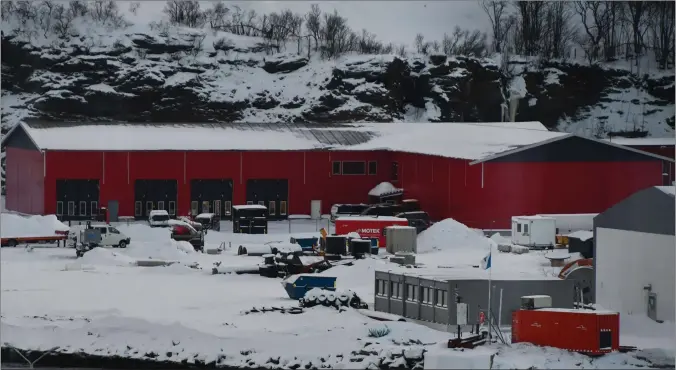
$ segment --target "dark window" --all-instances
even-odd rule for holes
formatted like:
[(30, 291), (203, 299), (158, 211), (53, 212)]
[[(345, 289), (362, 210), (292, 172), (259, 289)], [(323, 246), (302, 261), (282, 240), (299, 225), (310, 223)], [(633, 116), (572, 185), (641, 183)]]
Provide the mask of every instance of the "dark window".
[(398, 181), (398, 171), (399, 167), (398, 166), (398, 162), (392, 162), (392, 169), (391, 178), (394, 182)]
[(165, 208), (164, 201), (158, 201), (157, 208), (159, 210), (164, 210)]
[(225, 201), (224, 208), (225, 206), (225, 215), (230, 215), (231, 213), (232, 204), (231, 201)]
[(191, 214), (192, 216), (196, 216), (198, 213), (198, 202), (196, 201), (192, 201), (191, 204)]
[(86, 216), (87, 212), (87, 208), (86, 201), (80, 201), (79, 204), (79, 215), (82, 216)]
[(69, 201), (68, 204), (68, 215), (70, 216), (74, 216), (75, 214), (75, 202), (73, 201)]
[(91, 204), (91, 211), (90, 215), (93, 216), (97, 216), (98, 214), (98, 204), (96, 201), (92, 201)]
[(60, 216), (61, 215), (63, 215), (63, 202), (61, 201), (57, 201), (57, 209), (56, 214)]
[(141, 216), (143, 212), (142, 207), (142, 202), (140, 201), (136, 201), (135, 204), (135, 215), (136, 217), (140, 217)]
[(221, 201), (219, 200), (214, 200), (213, 203), (214, 203), (213, 208), (214, 214), (221, 216)]
[(527, 234), (528, 232), (528, 226), (526, 223), (524, 226), (524, 234)]
[(341, 173), (341, 162), (335, 161), (332, 164), (332, 174), (335, 175), (340, 175)]
[(168, 206), (168, 213), (171, 215), (175, 215), (176, 213), (176, 206), (175, 201), (169, 201)]
[(247, 201), (247, 205), (253, 205), (253, 201)]
[(360, 161), (343, 161), (342, 164), (342, 175), (362, 175), (366, 174), (366, 162)]
[(276, 213), (276, 205), (275, 201), (270, 201), (269, 204), (268, 208), (270, 216), (271, 215), (275, 215)]
[(371, 175), (377, 175), (377, 162), (375, 161), (370, 161), (368, 164), (368, 174)]
[(153, 209), (153, 202), (151, 201), (147, 201), (146, 204), (146, 213), (149, 214)]
[(521, 224), (517, 224), (517, 232), (521, 232)]
[(287, 213), (287, 201), (280, 201), (280, 207), (279, 214), (282, 215), (286, 215)]
[(264, 206), (265, 204), (265, 202), (263, 201), (258, 201), (258, 205)]

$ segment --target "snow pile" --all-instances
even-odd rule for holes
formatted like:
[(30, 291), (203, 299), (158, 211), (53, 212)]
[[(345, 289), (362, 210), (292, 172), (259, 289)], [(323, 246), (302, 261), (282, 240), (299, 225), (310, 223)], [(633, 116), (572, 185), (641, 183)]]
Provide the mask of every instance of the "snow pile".
[(117, 229), (126, 236), (130, 237), (132, 242), (153, 242), (171, 240), (171, 232), (170, 228), (152, 228), (147, 224), (135, 223), (133, 224), (117, 226)]
[(54, 236), (56, 231), (67, 231), (69, 228), (57, 220), (55, 216), (51, 215), (47, 216), (42, 216), (24, 217), (19, 215), (8, 213), (2, 213), (0, 216), (0, 233), (3, 238), (16, 237), (31, 237)]
[(497, 244), (499, 245), (502, 244), (511, 244), (511, 240), (503, 236), (499, 233), (495, 232), (490, 238), (492, 240)]
[(175, 261), (185, 260), (189, 256), (196, 253), (193, 248), (188, 242), (171, 240), (151, 242), (135, 243), (132, 237), (132, 242), (122, 253), (130, 257), (140, 260), (147, 259), (152, 260)]
[(76, 263), (70, 264), (65, 268), (68, 270), (72, 270), (77, 269), (74, 267), (85, 265), (112, 266), (116, 266), (125, 267), (135, 265), (136, 260), (117, 251), (111, 249), (98, 247), (91, 250), (84, 254), (84, 256), (78, 259)]
[(382, 182), (369, 191), (368, 195), (371, 196), (377, 196), (375, 197), (396, 193), (403, 192), (403, 189), (397, 188), (392, 184), (388, 182)]
[(443, 251), (468, 248), (486, 252), (497, 243), (494, 241), (479, 234), (474, 230), (461, 223), (449, 218), (434, 224), (428, 229), (422, 232), (418, 237), (417, 244), (419, 253), (427, 253), (435, 251)]

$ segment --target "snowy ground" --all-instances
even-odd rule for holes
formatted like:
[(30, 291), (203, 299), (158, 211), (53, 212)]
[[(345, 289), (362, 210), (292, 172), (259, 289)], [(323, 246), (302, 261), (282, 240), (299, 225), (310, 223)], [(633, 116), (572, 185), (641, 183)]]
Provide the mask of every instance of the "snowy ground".
[[(237, 366), (253, 364), (264, 366), (271, 358), (285, 367), (313, 362), (314, 366), (347, 367), (367, 367), (388, 352), (401, 353), (405, 348), (410, 354), (426, 348), (438, 363), (443, 363), (445, 354), (439, 346), (450, 338), (449, 334), (412, 323), (388, 322), (391, 333), (379, 339), (369, 338), (369, 329), (386, 325), (372, 320), (353, 310), (342, 312), (324, 307), (311, 308), (299, 316), (275, 312), (244, 315), (242, 311), (261, 306), (296, 306), (296, 302), (288, 298), (278, 279), (269, 279), (254, 275), (211, 275), (213, 262), (234, 267), (255, 266), (262, 258), (235, 256), (238, 244), (289, 240), (288, 222), (272, 222), (269, 235), (239, 235), (230, 233), (223, 222), (223, 231), (207, 234), (207, 249), (224, 244), (232, 247), (219, 256), (188, 252), (170, 239), (167, 229), (151, 229), (143, 224), (117, 225), (121, 231), (133, 239), (127, 249), (95, 249), (78, 260), (71, 248), (3, 248), (1, 252), (2, 322), (2, 342), (23, 349), (46, 349), (58, 347), (67, 352), (83, 351), (90, 354), (141, 357), (153, 351), (157, 360), (199, 360)], [(609, 368), (631, 368), (647, 364), (628, 355), (615, 354), (596, 360), (562, 351), (520, 345), (490, 347), (497, 354), (493, 368)], [(420, 235), (421, 249), (417, 260), (431, 268), (451, 264), (461, 273), (474, 274), (486, 273), (473, 267), (493, 244), (472, 229), (462, 233), (437, 232)], [(373, 271), (394, 268), (382, 255), (355, 262), (354, 266), (335, 267), (323, 273), (338, 278), (337, 287), (355, 291), (370, 304), (373, 300)], [(622, 317), (622, 344), (653, 348), (674, 348), (673, 324), (661, 325), (629, 317)], [(496, 253), (493, 258), (494, 274), (512, 273), (515, 278), (556, 274), (546, 269), (547, 261), (541, 253), (521, 255)], [(311, 220), (292, 222), (293, 235), (316, 235), (317, 225)], [(169, 267), (134, 267), (133, 262), (148, 259), (178, 261)], [(368, 341), (370, 352), (358, 355)], [(197, 263), (203, 270), (188, 267)], [(356, 356), (363, 362), (351, 362)]]

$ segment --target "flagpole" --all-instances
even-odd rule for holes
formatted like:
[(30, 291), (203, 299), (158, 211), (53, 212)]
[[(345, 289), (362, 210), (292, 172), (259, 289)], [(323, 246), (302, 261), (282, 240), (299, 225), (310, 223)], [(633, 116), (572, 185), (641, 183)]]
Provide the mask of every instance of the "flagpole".
[(491, 302), (492, 272), (492, 245), (489, 253), (488, 262), (490, 263), (489, 267), (488, 292), (488, 307), (487, 311), (488, 327), (488, 342), (491, 343), (492, 335), (492, 331), (491, 308)]

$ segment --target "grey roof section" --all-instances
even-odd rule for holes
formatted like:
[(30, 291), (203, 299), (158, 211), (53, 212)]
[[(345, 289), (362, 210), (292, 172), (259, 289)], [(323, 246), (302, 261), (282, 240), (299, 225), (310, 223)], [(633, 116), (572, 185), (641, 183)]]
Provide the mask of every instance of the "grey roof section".
[[(224, 128), (230, 128), (239, 130), (262, 131), (292, 132), (298, 136), (317, 142), (323, 147), (342, 146), (351, 146), (366, 143), (372, 138), (377, 136), (377, 132), (350, 130), (350, 128), (358, 128), (359, 124), (337, 123), (328, 124), (322, 123), (253, 123), (243, 122), (232, 123), (210, 122), (172, 123), (143, 123), (98, 121), (100, 122), (85, 122), (90, 126), (132, 125), (160, 127), (187, 127)], [(65, 128), (82, 126), (83, 122), (40, 121), (28, 120), (24, 123), (32, 128)]]
[(676, 199), (673, 194), (664, 191), (659, 187), (651, 187), (635, 193), (605, 211), (594, 218), (594, 234), (598, 227), (665, 235), (676, 235), (676, 230), (675, 223)]

